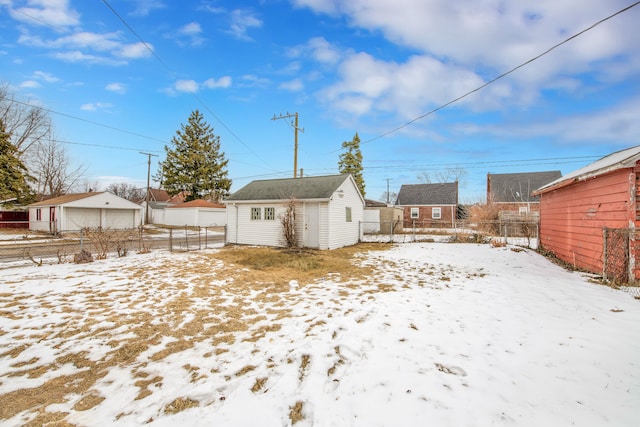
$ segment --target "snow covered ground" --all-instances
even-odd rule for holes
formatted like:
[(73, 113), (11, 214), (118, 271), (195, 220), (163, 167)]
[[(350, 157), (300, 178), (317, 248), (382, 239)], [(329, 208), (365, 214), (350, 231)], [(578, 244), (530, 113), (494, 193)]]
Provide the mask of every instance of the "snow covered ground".
[(178, 254), (161, 251), (80, 265), (66, 264), (0, 270), (0, 425), (12, 426), (60, 421), (79, 426), (291, 426), (638, 426), (640, 416), (640, 302), (625, 293), (593, 283), (579, 273), (567, 272), (529, 249), (472, 244), (414, 243), (396, 245), (390, 250), (363, 253), (359, 261), (376, 269), (366, 280), (343, 280), (338, 272), (311, 283), (292, 282), (285, 289), (246, 287), (230, 278), (217, 276), (222, 263), (211, 256), (215, 250)]

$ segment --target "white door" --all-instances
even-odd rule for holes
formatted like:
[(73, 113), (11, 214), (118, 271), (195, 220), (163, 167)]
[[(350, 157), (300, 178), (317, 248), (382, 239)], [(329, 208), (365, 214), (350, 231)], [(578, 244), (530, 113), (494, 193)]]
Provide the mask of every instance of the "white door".
[(306, 203), (305, 206), (304, 240), (304, 246), (312, 248), (319, 248), (319, 203)]

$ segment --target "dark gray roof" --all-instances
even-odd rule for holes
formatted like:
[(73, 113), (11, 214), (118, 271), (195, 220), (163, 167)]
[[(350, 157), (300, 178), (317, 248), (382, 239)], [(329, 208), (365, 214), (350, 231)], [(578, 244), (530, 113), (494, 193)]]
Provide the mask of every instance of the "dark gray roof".
[(275, 200), (287, 200), (292, 198), (299, 199), (329, 199), (344, 181), (348, 179), (349, 175), (331, 175), (329, 176), (310, 177), (282, 179), (260, 180), (253, 181), (228, 197), (225, 201)]
[(397, 205), (404, 206), (431, 205), (457, 205), (458, 201), (458, 181), (451, 183), (419, 184), (402, 185), (397, 198)]
[(556, 180), (562, 176), (560, 171), (546, 171), (544, 172), (514, 173), (504, 174), (488, 174), (487, 177), (488, 182), (487, 186), (490, 193), (491, 201), (499, 203), (508, 203), (539, 202), (539, 196), (532, 196), (532, 192), (545, 185)]

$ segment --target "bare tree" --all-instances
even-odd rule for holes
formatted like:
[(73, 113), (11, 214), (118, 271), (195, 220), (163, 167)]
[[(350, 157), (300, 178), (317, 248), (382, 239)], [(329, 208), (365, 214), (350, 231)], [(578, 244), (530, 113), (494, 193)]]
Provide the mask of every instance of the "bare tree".
[(113, 183), (109, 185), (106, 189), (106, 191), (123, 198), (132, 201), (139, 201), (145, 199), (145, 191), (142, 189), (126, 182), (120, 183)]
[(423, 183), (439, 183), (456, 182), (460, 182), (467, 175), (467, 171), (462, 168), (457, 167), (455, 168), (448, 168), (444, 170), (436, 170), (431, 172), (431, 173), (427, 171), (420, 173), (417, 177), (418, 180)]
[(38, 198), (42, 199), (43, 196), (56, 197), (66, 194), (77, 187), (81, 178), (87, 169), (84, 165), (77, 166), (73, 166), (71, 160), (66, 151), (55, 139), (49, 137), (38, 142), (38, 144), (28, 157), (27, 163), (29, 164), (36, 180)]
[(11, 141), (18, 151), (19, 155), (21, 156), (49, 136), (52, 129), (52, 125), (49, 117), (46, 111), (25, 101), (18, 100), (8, 84), (6, 83), (0, 83), (0, 118), (5, 126), (5, 132), (11, 135)]

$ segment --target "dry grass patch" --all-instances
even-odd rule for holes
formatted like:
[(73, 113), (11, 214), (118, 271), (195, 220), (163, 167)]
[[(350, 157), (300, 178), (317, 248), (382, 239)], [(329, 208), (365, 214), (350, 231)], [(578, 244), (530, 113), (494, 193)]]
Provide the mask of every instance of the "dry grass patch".
[(172, 402), (166, 406), (165, 405), (164, 412), (166, 414), (173, 414), (178, 413), (187, 409), (197, 407), (199, 406), (199, 401), (189, 398), (177, 398)]
[(304, 419), (303, 408), (303, 402), (301, 401), (297, 401), (290, 409), (289, 419), (291, 420), (292, 424), (296, 424), (298, 422), (303, 420)]
[(210, 255), (213, 258), (223, 261), (228, 275), (245, 284), (263, 284), (268, 283), (276, 286), (268, 291), (289, 291), (288, 285), (290, 280), (296, 280), (301, 283), (310, 283), (327, 276), (339, 272), (343, 280), (361, 279), (372, 273), (372, 268), (360, 266), (355, 262), (356, 255), (368, 251), (379, 251), (391, 249), (392, 245), (388, 244), (379, 244), (363, 243), (344, 248), (323, 251), (307, 249), (285, 249), (261, 247), (229, 247)]

